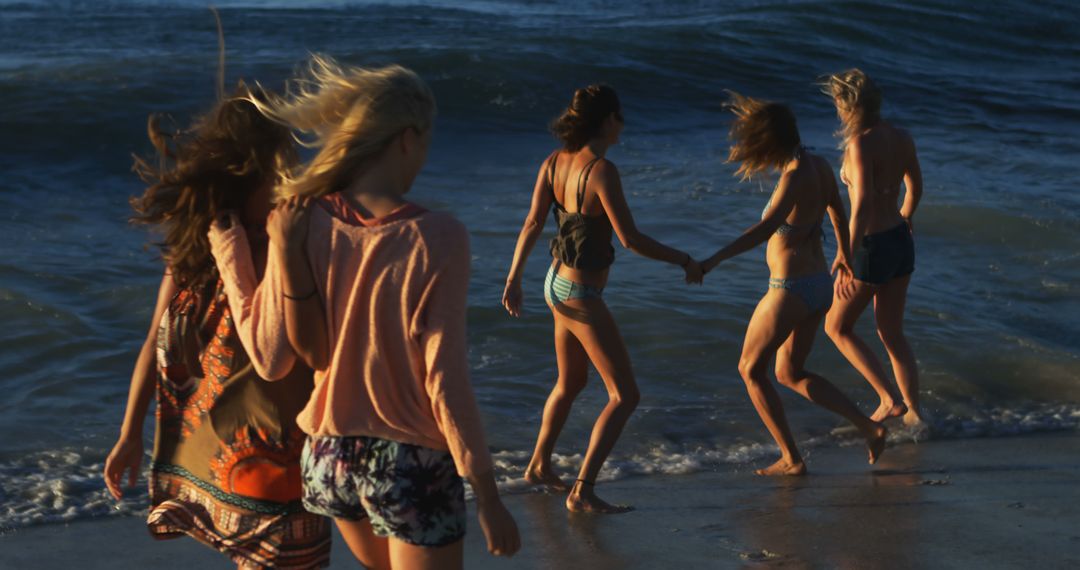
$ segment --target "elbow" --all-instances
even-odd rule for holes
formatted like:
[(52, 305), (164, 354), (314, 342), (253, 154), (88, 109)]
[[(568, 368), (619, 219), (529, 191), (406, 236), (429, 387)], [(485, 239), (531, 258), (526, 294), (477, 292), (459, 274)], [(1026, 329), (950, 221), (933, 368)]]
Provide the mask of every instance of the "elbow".
[(636, 252), (641, 248), (642, 242), (641, 235), (637, 233), (630, 233), (623, 235), (618, 235), (620, 242), (625, 249)]
[(329, 365), (329, 357), (326, 351), (314, 350), (305, 350), (301, 351), (298, 351), (298, 355), (308, 367), (314, 370), (325, 370)]
[(258, 376), (265, 381), (274, 382), (282, 379), (288, 375), (289, 371), (287, 367), (280, 366), (273, 362), (266, 362), (259, 359), (252, 359), (252, 365)]

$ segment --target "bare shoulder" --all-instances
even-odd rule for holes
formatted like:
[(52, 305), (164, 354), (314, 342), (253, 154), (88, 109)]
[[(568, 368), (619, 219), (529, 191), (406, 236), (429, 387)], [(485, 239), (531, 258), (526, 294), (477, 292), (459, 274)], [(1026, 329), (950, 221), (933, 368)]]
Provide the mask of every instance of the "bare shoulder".
[(617, 187), (620, 183), (620, 178), (618, 170), (615, 164), (606, 158), (599, 158), (589, 173), (589, 180), (605, 188), (610, 188)]

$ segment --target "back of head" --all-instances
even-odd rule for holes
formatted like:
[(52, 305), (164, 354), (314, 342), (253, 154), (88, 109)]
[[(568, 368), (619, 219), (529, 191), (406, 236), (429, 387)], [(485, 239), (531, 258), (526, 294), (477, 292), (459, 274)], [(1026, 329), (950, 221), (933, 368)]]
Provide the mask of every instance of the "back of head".
[(845, 71), (826, 76), (821, 83), (823, 92), (833, 99), (842, 123), (842, 129), (836, 134), (843, 139), (842, 147), (855, 135), (878, 122), (880, 118), (882, 99), (882, 91), (869, 76), (856, 67)]
[(318, 149), (316, 156), (297, 173), (285, 172), (278, 193), (279, 197), (324, 195), (342, 189), (388, 146), (392, 139), (410, 127), (423, 133), (432, 127), (436, 112), (434, 96), (427, 84), (413, 71), (397, 65), (374, 68), (342, 66), (329, 57), (314, 55), (310, 60), (305, 71), (290, 83), (285, 96), (272, 98), (265, 102), (253, 101), (263, 114), (289, 128), (310, 136), (300, 144)]
[(736, 175), (745, 180), (758, 173), (781, 168), (792, 159), (801, 142), (794, 114), (786, 105), (748, 97), (729, 91), (729, 99), (726, 105), (735, 115), (729, 134), (731, 141), (728, 162), (740, 162)]
[(601, 84), (596, 84), (576, 90), (570, 104), (561, 115), (552, 121), (549, 129), (563, 144), (565, 149), (573, 152), (581, 149), (601, 131), (605, 119), (613, 113), (621, 114), (621, 106), (618, 96), (612, 87)]
[(262, 89), (249, 89), (241, 83), (231, 97), (221, 99), (210, 111), (196, 119), (188, 129), (170, 132), (162, 128), (160, 116), (152, 115), (148, 123), (149, 137), (156, 150), (156, 159), (152, 160), (136, 157), (133, 169), (149, 185), (142, 195), (130, 201), (135, 212), (131, 222), (158, 226), (165, 236), (161, 246), (164, 258), (176, 281), (183, 285), (198, 285), (210, 276), (213, 264), (206, 235), (212, 222), (221, 212), (242, 210), (253, 193), (274, 182), (278, 171), (296, 160), (290, 132), (282, 126), (264, 117), (250, 100), (268, 100)]

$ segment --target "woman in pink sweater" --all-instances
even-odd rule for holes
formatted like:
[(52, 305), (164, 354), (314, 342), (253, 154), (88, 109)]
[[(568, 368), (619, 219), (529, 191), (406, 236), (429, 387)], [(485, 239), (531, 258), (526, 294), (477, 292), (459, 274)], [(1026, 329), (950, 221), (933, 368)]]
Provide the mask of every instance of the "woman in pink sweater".
[(295, 93), (259, 106), (266, 115), (312, 137), (317, 154), (295, 177), (288, 178), (277, 190), (287, 199), (272, 213), (268, 225), (271, 252), (263, 282), (257, 284), (244, 245), (246, 237), (240, 225), (220, 222), (210, 231), (213, 253), (237, 271), (223, 275), (241, 332), (264, 378), (277, 379), (299, 358), (315, 369), (315, 388), (297, 423), (309, 435), (302, 459), (305, 508), (334, 518), (357, 560), (371, 568), (461, 568), (465, 512), (463, 477), (468, 479), (477, 496), (479, 521), (493, 555), (513, 555), (521, 545), (515, 523), (499, 499), (478, 408), (468, 379), (465, 315), (470, 255), (465, 226), (447, 214), (431, 212), (404, 199), (427, 154), (435, 111), (434, 95), (416, 74), (397, 65), (376, 69), (344, 67), (317, 55)]

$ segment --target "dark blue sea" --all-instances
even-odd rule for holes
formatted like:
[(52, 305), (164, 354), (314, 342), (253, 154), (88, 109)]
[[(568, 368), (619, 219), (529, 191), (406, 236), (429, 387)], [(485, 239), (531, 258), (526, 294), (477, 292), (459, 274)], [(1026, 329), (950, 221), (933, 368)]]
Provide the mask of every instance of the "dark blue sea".
[[(473, 378), (504, 487), (516, 490), (539, 424), (541, 408), (556, 375), (551, 320), (540, 293), (547, 257), (542, 241), (526, 270), (527, 314), (515, 321), (499, 305), (501, 290), (539, 163), (556, 144), (545, 128), (578, 86), (602, 80), (618, 88), (627, 116), (623, 142), (608, 155), (619, 167), (638, 226), (657, 238), (705, 257), (756, 221), (773, 181), (738, 183), (725, 161), (728, 116), (722, 107), (725, 88), (791, 104), (805, 141), (838, 165), (835, 112), (813, 82), (821, 74), (858, 65), (884, 87), (886, 118), (910, 130), (918, 143), (927, 189), (916, 219), (917, 266), (910, 292), (906, 329), (918, 358), (932, 438), (987, 437), (1078, 428), (1080, 417), (1080, 14), (1071, 0), (1034, 2), (761, 0), (637, 2), (575, 0), (533, 1), (298, 2), (221, 0), (230, 84), (241, 78), (278, 89), (311, 52), (327, 53), (351, 64), (401, 63), (424, 75), (437, 95), (440, 111), (430, 158), (411, 195), (418, 203), (455, 213), (472, 231), (473, 271), (469, 315)], [(204, 2), (133, 0), (0, 2), (0, 528), (136, 512), (146, 504), (134, 499), (115, 507), (100, 483), (102, 464), (118, 433), (132, 367), (147, 330), (162, 268), (145, 230), (128, 225), (128, 199), (143, 189), (130, 170), (132, 153), (147, 154), (146, 116), (163, 111), (182, 124), (214, 102), (217, 43), (214, 21)], [(727, 263), (701, 287), (684, 287), (679, 270), (620, 251), (606, 295), (630, 350), (644, 398), (603, 473), (613, 478), (746, 469), (776, 452), (745, 394), (736, 366), (745, 325), (768, 280), (763, 248)], [(841, 421), (786, 393), (786, 407), (801, 444), (807, 449), (856, 443), (834, 431)], [(559, 443), (559, 463), (576, 466), (606, 394), (594, 374)], [(872, 391), (822, 334), (809, 366), (837, 383), (868, 412), (877, 405)], [(859, 327), (870, 339), (875, 335), (869, 314)]]

